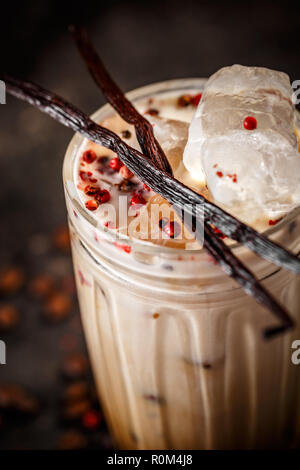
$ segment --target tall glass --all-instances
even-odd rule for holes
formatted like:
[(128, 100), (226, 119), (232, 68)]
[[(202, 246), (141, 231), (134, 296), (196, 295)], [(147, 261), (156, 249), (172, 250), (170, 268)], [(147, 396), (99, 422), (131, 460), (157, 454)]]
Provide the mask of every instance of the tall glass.
[[(290, 447), (300, 444), (300, 366), (294, 365), (291, 360), (293, 339), (300, 339), (300, 283), (296, 276), (265, 261), (238, 244), (232, 245), (234, 251), (296, 319), (297, 327), (292, 331), (268, 341), (262, 339), (262, 328), (277, 323), (273, 316), (249, 297), (213, 263), (205, 251), (191, 251), (150, 245), (141, 241), (128, 241), (117, 244), (98, 224), (94, 215), (86, 210), (79, 201), (74, 182), (76, 155), (84, 138), (76, 134), (68, 147), (64, 164), (64, 182), (71, 234), (73, 260), (82, 319), (95, 379), (108, 424), (119, 448), (128, 449), (220, 449)], [(296, 211), (267, 232), (269, 236), (294, 252), (300, 251), (300, 217)], [(132, 101), (173, 90), (181, 94), (189, 90), (201, 90), (205, 81), (200, 78), (159, 83), (133, 91), (128, 96)], [(98, 123), (113, 113), (111, 109), (107, 104), (92, 116)]]

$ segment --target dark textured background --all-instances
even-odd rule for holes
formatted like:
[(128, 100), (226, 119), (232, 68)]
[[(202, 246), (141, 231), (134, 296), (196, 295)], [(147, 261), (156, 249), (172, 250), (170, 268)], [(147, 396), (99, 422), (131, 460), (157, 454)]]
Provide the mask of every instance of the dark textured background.
[[(90, 113), (102, 104), (103, 100), (81, 62), (67, 31), (67, 25), (72, 22), (84, 23), (112, 73), (122, 87), (127, 90), (152, 82), (173, 78), (210, 75), (222, 66), (236, 63), (265, 66), (285, 71), (294, 79), (300, 79), (300, 60), (299, 8), (296, 2), (247, 1), (241, 2), (198, 2), (173, 0), (144, 2), (138, 1), (118, 1), (69, 3), (50, 1), (11, 2), (1, 5), (0, 52), (2, 69), (22, 77), (31, 79), (55, 91)], [(29, 106), (7, 96), (7, 104), (0, 107), (0, 266), (20, 266), (26, 274), (23, 288), (8, 298), (1, 293), (0, 304), (10, 302), (20, 310), (20, 323), (10, 334), (0, 335), (7, 343), (7, 366), (0, 366), (0, 384), (17, 383), (25, 386), (42, 401), (42, 412), (35, 418), (20, 422), (18, 416), (0, 423), (0, 448), (52, 449), (58, 446), (59, 439), (68, 427), (60, 423), (58, 401), (66, 385), (60, 375), (61, 363), (69, 348), (84, 352), (84, 343), (78, 323), (78, 308), (75, 300), (72, 316), (52, 327), (42, 321), (42, 306), (28, 294), (28, 283), (33, 275), (48, 273), (57, 278), (70, 276), (70, 255), (62, 253), (51, 245), (51, 232), (66, 222), (61, 174), (63, 156), (72, 133)], [(99, 448), (110, 445), (103, 427), (93, 445)], [(64, 340), (68, 335), (76, 339), (73, 346)]]

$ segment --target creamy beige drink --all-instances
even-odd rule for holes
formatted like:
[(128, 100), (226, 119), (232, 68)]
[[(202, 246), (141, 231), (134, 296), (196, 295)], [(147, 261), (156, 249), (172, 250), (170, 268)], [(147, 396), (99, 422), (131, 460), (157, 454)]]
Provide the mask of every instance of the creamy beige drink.
[[(142, 224), (143, 217), (155, 203), (162, 207), (164, 202), (125, 168), (113, 153), (76, 135), (69, 146), (64, 165), (64, 179), (72, 242), (73, 259), (82, 318), (95, 378), (107, 420), (118, 447), (125, 449), (214, 449), (292, 447), (300, 443), (300, 370), (291, 361), (291, 341), (300, 338), (300, 284), (295, 275), (280, 269), (255, 255), (244, 247), (226, 240), (237, 254), (286, 308), (297, 322), (297, 327), (290, 332), (267, 341), (262, 338), (262, 329), (275, 323), (272, 315), (244, 293), (233, 280), (227, 277), (184, 228), (174, 213), (163, 212), (157, 220)], [(171, 164), (176, 177), (207, 197), (213, 198), (209, 188), (187, 170), (182, 161), (190, 123), (198, 106), (205, 81), (200, 79), (165, 82), (140, 89), (128, 95), (152, 123), (157, 136)], [(259, 211), (250, 223), (268, 234), (273, 239), (296, 253), (300, 248), (300, 229), (297, 211), (281, 219), (271, 218), (264, 211)], [(108, 105), (96, 112), (94, 118), (138, 148), (133, 128), (118, 118)], [(114, 212), (102, 210), (107, 204), (119, 210)], [(123, 221), (121, 204), (128, 216)], [(152, 228), (159, 237), (152, 239)]]

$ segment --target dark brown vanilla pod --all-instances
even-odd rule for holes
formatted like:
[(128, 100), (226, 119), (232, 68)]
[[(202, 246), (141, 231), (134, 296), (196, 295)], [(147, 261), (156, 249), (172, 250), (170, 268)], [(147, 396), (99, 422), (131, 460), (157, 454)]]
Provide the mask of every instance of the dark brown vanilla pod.
[(135, 127), (136, 135), (141, 148), (145, 156), (151, 159), (148, 152), (151, 148), (151, 154), (154, 157), (156, 165), (161, 169), (172, 175), (172, 169), (160, 145), (154, 135), (152, 126), (149, 121), (140, 114), (126, 97), (122, 91), (108, 73), (101, 59), (90, 42), (84, 29), (73, 25), (69, 28), (71, 32), (83, 59), (87, 65), (90, 72), (96, 83), (101, 89), (107, 100), (123, 119)]
[[(93, 121), (81, 111), (74, 106), (58, 96), (30, 82), (24, 82), (3, 74), (0, 78), (5, 81), (7, 91), (11, 94), (30, 103), (71, 129), (79, 132), (87, 138), (116, 152), (127, 167), (156, 192), (173, 204), (182, 207), (186, 205), (192, 205), (190, 216), (203, 217), (204, 213), (203, 206), (204, 198), (191, 190), (155, 166), (142, 154), (129, 146), (111, 131), (100, 126)], [(293, 325), (292, 320), (281, 306), (275, 302), (262, 286), (257, 292), (257, 281), (251, 273), (239, 272), (241, 262), (239, 260), (233, 261), (233, 255), (220, 239), (218, 245), (214, 239), (215, 247), (211, 246), (211, 253), (217, 260), (216, 256), (222, 257), (222, 266), (227, 274), (233, 277), (247, 293), (251, 295), (268, 308), (276, 304), (276, 315), (280, 316), (283, 325), (279, 327), (281, 331)], [(210, 232), (205, 240), (210, 240)], [(241, 223), (232, 217), (236, 224)], [(286, 252), (288, 256), (294, 258), (290, 253)], [(236, 269), (232, 269), (235, 262)]]

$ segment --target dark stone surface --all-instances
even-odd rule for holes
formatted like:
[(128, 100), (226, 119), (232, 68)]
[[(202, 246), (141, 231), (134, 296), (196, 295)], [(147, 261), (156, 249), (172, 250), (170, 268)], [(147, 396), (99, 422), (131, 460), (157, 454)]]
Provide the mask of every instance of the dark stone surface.
[[(285, 71), (294, 79), (300, 79), (299, 42), (299, 8), (292, 2), (200, 2), (168, 0), (145, 3), (136, 1), (85, 2), (69, 4), (55, 1), (11, 3), (1, 6), (0, 56), (2, 69), (33, 80), (55, 91), (90, 113), (100, 106), (104, 101), (82, 64), (66, 29), (68, 23), (75, 21), (85, 22), (106, 63), (121, 86), (126, 90), (152, 82), (172, 78), (209, 75), (222, 66), (234, 63), (265, 66)], [(67, 352), (66, 345), (73, 350), (86, 352), (79, 323), (78, 308), (75, 300), (72, 314), (66, 320), (55, 325), (49, 325), (42, 320), (42, 303), (33, 299), (28, 293), (28, 283), (33, 275), (49, 273), (57, 280), (71, 273), (70, 253), (65, 254), (54, 248), (50, 236), (54, 229), (66, 222), (61, 173), (63, 156), (72, 133), (33, 108), (8, 96), (6, 105), (0, 106), (0, 266), (17, 265), (25, 270), (25, 287), (9, 297), (1, 294), (0, 303), (9, 302), (18, 307), (21, 317), (19, 325), (10, 334), (0, 335), (7, 343), (7, 366), (0, 366), (0, 385), (9, 382), (24, 385), (42, 401), (42, 409), (37, 418), (21, 421), (18, 416), (5, 421), (0, 432), (0, 448), (5, 449), (49, 449), (57, 447), (60, 438), (67, 428), (60, 423), (58, 401), (66, 386), (60, 374), (61, 363)], [(100, 448), (111, 445), (102, 426), (88, 445)], [(66, 341), (66, 336), (75, 339), (73, 346)]]

